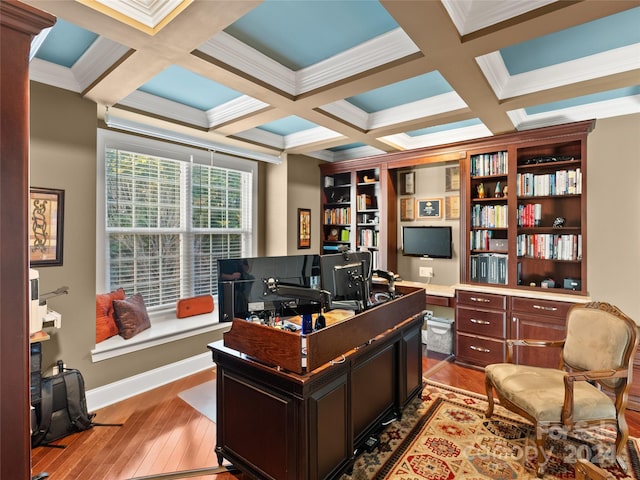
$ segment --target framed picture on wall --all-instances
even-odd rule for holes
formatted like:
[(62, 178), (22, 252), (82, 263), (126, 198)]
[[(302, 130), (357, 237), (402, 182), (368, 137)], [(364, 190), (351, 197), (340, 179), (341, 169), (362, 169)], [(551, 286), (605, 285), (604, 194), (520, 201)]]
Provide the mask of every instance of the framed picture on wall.
[(458, 165), (453, 167), (447, 167), (445, 170), (445, 191), (449, 192), (450, 191), (459, 191), (460, 187), (460, 169)]
[(460, 218), (460, 196), (449, 196), (445, 198), (445, 220), (455, 220)]
[(427, 199), (421, 199), (417, 200), (417, 218), (422, 219), (432, 219), (441, 218), (442, 214), (442, 198), (429, 198)]
[(412, 198), (400, 198), (400, 221), (409, 221), (414, 220), (415, 216), (414, 207), (416, 201)]
[(311, 246), (311, 210), (306, 208), (298, 208), (298, 243), (297, 245), (298, 249), (309, 249)]
[(410, 195), (415, 194), (415, 172), (411, 171), (412, 172), (402, 172), (398, 175), (400, 175), (400, 195)]
[(63, 262), (63, 224), (64, 202), (64, 190), (31, 187), (30, 192), (29, 215), (29, 254), (31, 266), (61, 266)]

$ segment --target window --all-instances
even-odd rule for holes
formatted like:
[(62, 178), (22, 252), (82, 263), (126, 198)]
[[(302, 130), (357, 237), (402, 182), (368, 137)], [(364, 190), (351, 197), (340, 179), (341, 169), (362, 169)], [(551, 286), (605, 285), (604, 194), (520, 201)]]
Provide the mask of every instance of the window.
[(103, 292), (122, 287), (128, 294), (141, 293), (150, 311), (174, 308), (178, 298), (217, 292), (217, 258), (252, 256), (255, 242), (253, 210), (256, 169), (255, 162), (115, 133), (100, 131), (100, 148), (103, 155), (103, 190), (99, 188), (99, 207), (103, 204), (103, 215), (98, 215), (103, 223), (104, 258), (98, 262), (98, 286), (104, 285)]

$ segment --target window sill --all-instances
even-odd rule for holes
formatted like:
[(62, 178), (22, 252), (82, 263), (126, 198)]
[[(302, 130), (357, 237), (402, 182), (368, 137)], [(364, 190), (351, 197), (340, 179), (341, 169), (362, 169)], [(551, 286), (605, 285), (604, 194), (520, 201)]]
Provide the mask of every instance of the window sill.
[(154, 315), (151, 319), (151, 328), (146, 330), (127, 340), (118, 335), (112, 337), (97, 344), (91, 352), (91, 357), (93, 363), (152, 347), (208, 332), (230, 328), (230, 323), (218, 323), (218, 312), (215, 310), (210, 313), (179, 319), (175, 317), (175, 313)]

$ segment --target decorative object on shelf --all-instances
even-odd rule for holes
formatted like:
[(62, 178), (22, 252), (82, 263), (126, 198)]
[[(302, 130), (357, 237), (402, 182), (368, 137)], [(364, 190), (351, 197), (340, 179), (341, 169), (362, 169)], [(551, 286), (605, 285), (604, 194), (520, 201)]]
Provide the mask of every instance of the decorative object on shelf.
[(449, 192), (452, 191), (459, 191), (460, 187), (460, 170), (459, 166), (455, 166), (451, 167), (447, 167), (445, 170), (445, 191)]
[(337, 228), (334, 227), (330, 229), (327, 235), (327, 240), (330, 241), (338, 241), (339, 233), (340, 235), (340, 230)]
[(564, 217), (560, 217), (560, 215), (558, 218), (557, 216), (553, 222), (553, 228), (560, 228), (564, 226), (566, 220)]
[(442, 212), (441, 210), (442, 200), (441, 198), (431, 198), (429, 199), (421, 199), (417, 201), (417, 218), (441, 218)]
[(400, 221), (409, 221), (414, 220), (415, 216), (414, 209), (414, 198), (402, 198), (400, 201)]
[(460, 218), (460, 196), (449, 196), (445, 198), (445, 220), (455, 220)]
[(483, 183), (480, 183), (477, 187), (477, 197), (480, 199), (484, 199), (485, 197), (485, 188)]
[(408, 172), (404, 172), (400, 173), (400, 195), (410, 195), (415, 194), (415, 172), (412, 171)]
[(30, 192), (30, 200), (29, 213), (30, 217), (29, 252), (31, 266), (61, 266), (63, 262), (63, 234), (64, 190), (31, 187)]
[(298, 240), (297, 249), (309, 249), (311, 246), (311, 210), (306, 208), (298, 208)]
[(551, 278), (547, 278), (541, 282), (541, 287), (544, 288), (554, 288), (555, 286), (555, 281)]
[(502, 195), (501, 185), (499, 181), (496, 184), (495, 190), (494, 193), (494, 197), (498, 198), (503, 196)]

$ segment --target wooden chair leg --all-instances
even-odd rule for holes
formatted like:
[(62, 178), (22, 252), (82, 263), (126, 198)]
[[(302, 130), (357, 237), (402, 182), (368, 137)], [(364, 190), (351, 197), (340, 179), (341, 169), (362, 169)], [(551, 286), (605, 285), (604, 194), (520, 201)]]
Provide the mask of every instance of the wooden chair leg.
[(489, 377), (485, 376), (485, 386), (488, 405), (486, 413), (486, 417), (489, 418), (492, 416), (494, 409), (493, 386), (491, 381)]
[(537, 458), (538, 467), (536, 473), (538, 478), (542, 478), (544, 476), (544, 472), (546, 468), (546, 464), (547, 460), (545, 449), (546, 434), (545, 430), (538, 425), (535, 426), (536, 435), (536, 439), (535, 439), (537, 450), (538, 457)]
[(617, 432), (615, 444), (616, 448), (616, 462), (620, 469), (625, 473), (627, 473), (627, 466), (622, 455), (627, 442), (628, 436), (628, 427), (624, 415), (618, 417), (617, 428)]

